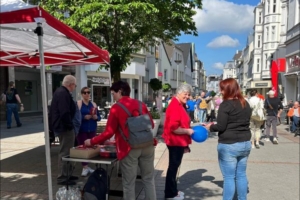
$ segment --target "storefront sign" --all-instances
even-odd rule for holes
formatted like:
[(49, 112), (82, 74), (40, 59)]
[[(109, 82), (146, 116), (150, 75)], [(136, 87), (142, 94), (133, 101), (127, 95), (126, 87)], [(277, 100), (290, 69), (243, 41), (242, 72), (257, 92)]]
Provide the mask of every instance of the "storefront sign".
[(89, 77), (88, 80), (93, 81), (91, 82), (101, 84), (105, 85), (109, 85), (109, 78), (105, 77)]
[(295, 72), (300, 71), (300, 56), (298, 55), (293, 55), (295, 56), (290, 57), (287, 59), (288, 63), (288, 72)]
[(255, 87), (264, 87), (268, 86), (268, 83), (255, 83)]

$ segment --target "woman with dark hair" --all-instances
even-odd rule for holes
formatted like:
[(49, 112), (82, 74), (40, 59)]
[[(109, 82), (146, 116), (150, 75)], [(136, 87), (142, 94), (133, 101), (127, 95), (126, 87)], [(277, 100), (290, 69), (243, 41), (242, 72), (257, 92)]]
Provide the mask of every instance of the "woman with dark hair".
[(16, 89), (15, 88), (15, 84), (12, 80), (11, 82), (10, 80), (8, 89), (4, 92), (7, 112), (7, 129), (10, 129), (11, 127), (12, 119), (12, 115), (13, 113), (17, 124), (17, 127), (21, 127), (22, 125), (22, 123), (20, 121), (18, 113), (19, 108), (18, 103), (20, 104), (21, 108), (21, 110), (24, 110), (24, 108), (20, 98)]
[(127, 82), (119, 81), (114, 83), (113, 83), (110, 89), (112, 95), (115, 101), (118, 102), (111, 107), (105, 130), (97, 136), (85, 141), (85, 145), (89, 146), (91, 145), (100, 144), (109, 139), (115, 135), (117, 153), (117, 157), (120, 162), (120, 167), (122, 174), (123, 196), (123, 200), (131, 200), (136, 199), (135, 194), (135, 183), (137, 174), (138, 166), (140, 167), (142, 180), (145, 192), (145, 200), (156, 200), (156, 194), (154, 180), (154, 146), (152, 143), (148, 146), (141, 148), (131, 148), (129, 144), (122, 135), (121, 131), (123, 132), (124, 136), (128, 138), (129, 134), (128, 126), (126, 124), (128, 118), (130, 117), (124, 109), (118, 104), (122, 104), (132, 116), (139, 116), (139, 106), (142, 105), (142, 114), (148, 114), (152, 123), (152, 128), (155, 127), (151, 116), (145, 104), (135, 99), (129, 97), (131, 90)]
[(251, 133), (249, 128), (251, 113), (251, 109), (248, 103), (241, 94), (240, 88), (236, 80), (231, 78), (220, 81), (220, 90), (223, 96), (223, 102), (221, 103), (218, 111), (217, 124), (209, 124), (205, 127), (212, 132), (218, 132), (219, 139), (217, 148), (219, 165), (224, 178), (223, 189), (223, 200), (232, 200), (237, 188), (238, 200), (247, 200), (247, 193), (248, 183), (246, 173), (247, 162), (251, 147), (251, 141), (250, 143)]
[[(77, 102), (78, 108), (81, 114), (81, 125), (77, 137), (76, 135), (77, 144), (79, 145), (83, 145), (85, 140), (93, 138), (96, 134), (97, 128), (97, 121), (101, 120), (100, 116), (96, 103), (91, 101), (90, 98), (90, 91), (88, 87), (82, 87), (81, 92), (82, 100), (78, 100)], [(90, 173), (94, 172), (94, 170), (89, 167), (88, 168), (88, 163), (82, 163), (83, 168), (81, 176), (86, 176)]]

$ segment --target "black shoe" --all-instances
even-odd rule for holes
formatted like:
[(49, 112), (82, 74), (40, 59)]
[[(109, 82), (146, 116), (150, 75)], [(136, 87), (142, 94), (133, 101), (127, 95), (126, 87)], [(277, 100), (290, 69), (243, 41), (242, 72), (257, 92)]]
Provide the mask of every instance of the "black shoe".
[(60, 185), (76, 185), (76, 182), (75, 181), (67, 180), (69, 181), (65, 180), (63, 181), (57, 181), (57, 184)]
[(10, 125), (9, 127), (8, 125), (7, 129), (11, 129)]
[(59, 182), (67, 180), (67, 179), (71, 181), (75, 181), (79, 179), (78, 178), (77, 176), (70, 176), (68, 179), (67, 176), (61, 176), (57, 178), (58, 183)]
[(17, 127), (21, 127), (22, 125), (23, 124), (18, 124)]
[(71, 176), (71, 178), (70, 176), (68, 180), (73, 181), (79, 180), (78, 179), (78, 177), (76, 176)]

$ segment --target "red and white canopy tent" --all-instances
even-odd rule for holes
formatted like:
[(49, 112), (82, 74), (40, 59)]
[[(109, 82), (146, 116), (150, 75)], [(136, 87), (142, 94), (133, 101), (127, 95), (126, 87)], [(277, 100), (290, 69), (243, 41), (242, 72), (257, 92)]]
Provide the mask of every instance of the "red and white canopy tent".
[(105, 50), (103, 50), (69, 27), (52, 16), (39, 6), (29, 5), (20, 0), (1, 0), (0, 23), (0, 67), (21, 66), (25, 66), (29, 67), (40, 66), (41, 73), (41, 77), (44, 123), (45, 138), (46, 160), (48, 180), (48, 187), (49, 199), (53, 200), (52, 187), (51, 170), (50, 149), (48, 129), (46, 88), (45, 73), (45, 65), (69, 65), (100, 64), (109, 64), (109, 53)]

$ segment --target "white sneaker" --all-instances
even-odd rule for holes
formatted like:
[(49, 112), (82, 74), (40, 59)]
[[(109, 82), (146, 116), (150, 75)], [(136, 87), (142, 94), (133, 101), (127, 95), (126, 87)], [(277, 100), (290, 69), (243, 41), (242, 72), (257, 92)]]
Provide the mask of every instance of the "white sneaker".
[(269, 138), (265, 138), (264, 141), (269, 142), (271, 140)]
[(92, 173), (96, 170), (91, 169), (93, 168), (88, 167), (89, 171), (89, 173)]
[(275, 138), (274, 137), (273, 142), (274, 144), (278, 144), (278, 140)]
[(183, 197), (184, 197), (184, 192), (180, 191), (178, 191), (178, 194)]
[(166, 200), (183, 200), (184, 198), (182, 195), (181, 197), (178, 193), (178, 195), (172, 198), (166, 198)]
[(81, 177), (82, 175), (84, 177), (88, 175), (89, 171), (89, 167), (84, 167), (82, 171)]

